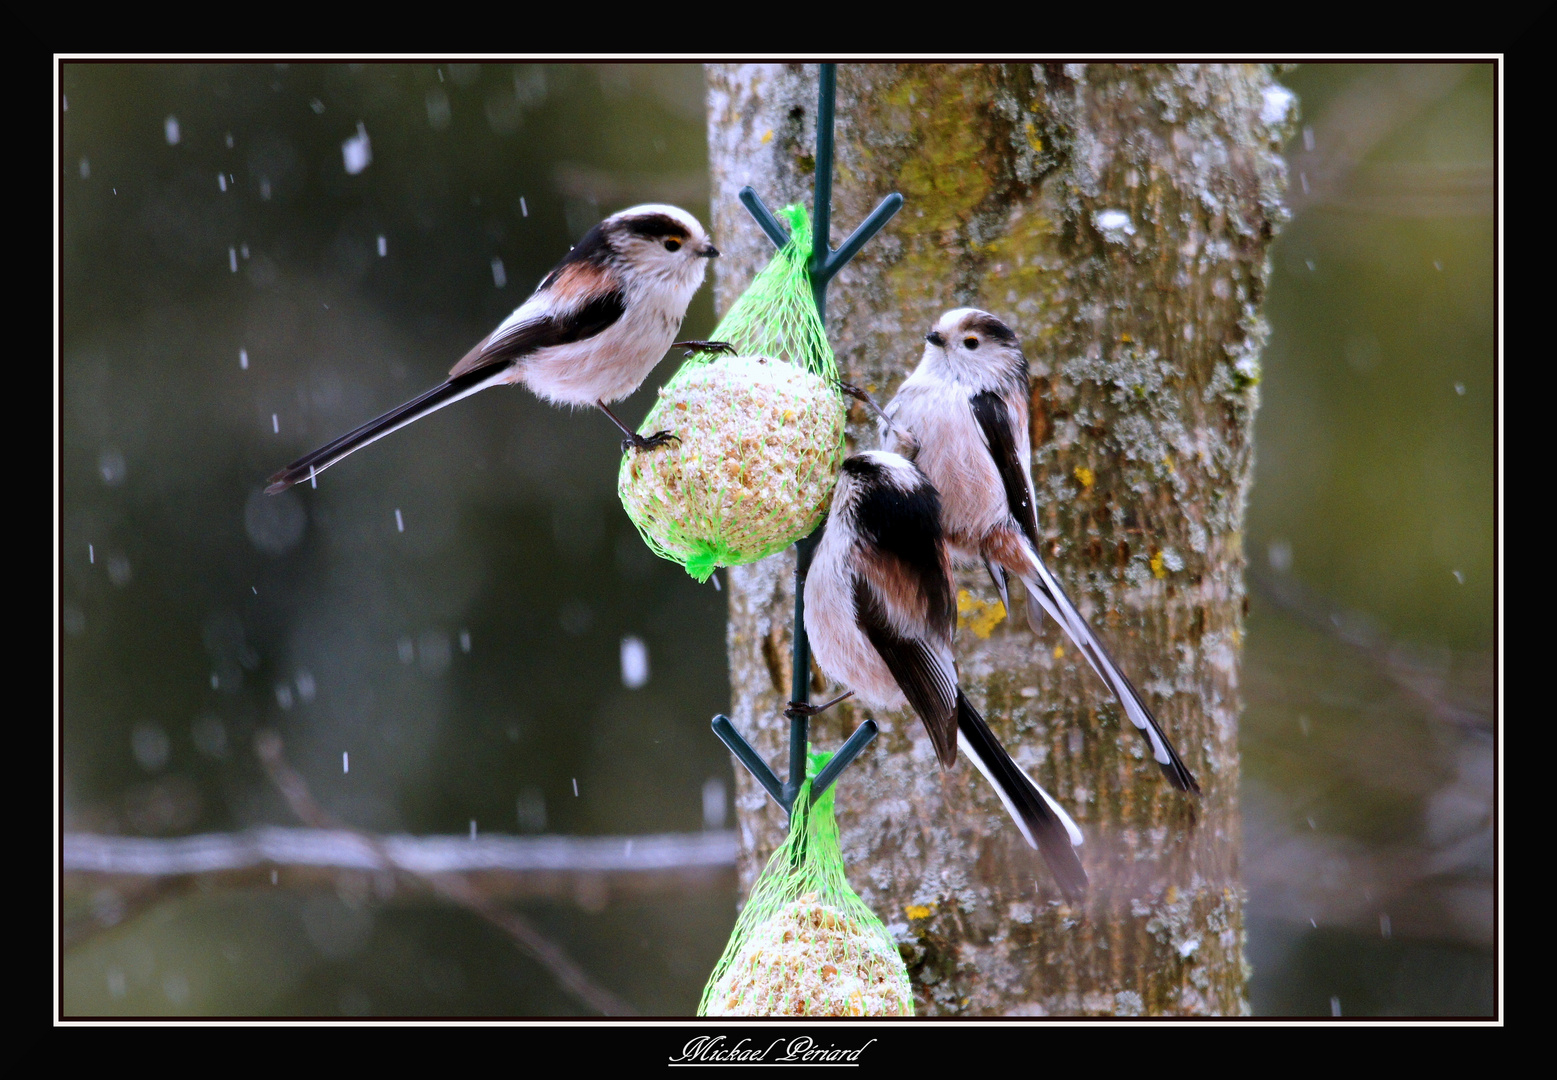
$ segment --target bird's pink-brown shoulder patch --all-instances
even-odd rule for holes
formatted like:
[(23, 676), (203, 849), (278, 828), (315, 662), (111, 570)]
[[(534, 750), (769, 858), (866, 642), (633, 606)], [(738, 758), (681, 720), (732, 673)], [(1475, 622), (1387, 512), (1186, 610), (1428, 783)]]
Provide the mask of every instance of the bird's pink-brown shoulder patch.
[(886, 610), (911, 623), (927, 622), (937, 634), (943, 634), (949, 639), (954, 621), (948, 618), (951, 608), (943, 593), (948, 593), (946, 582), (950, 582), (950, 567), (944, 546), (937, 551), (938, 563), (934, 568), (913, 566), (896, 555), (876, 547), (861, 548), (858, 557), (859, 572), (867, 579)]
[(554, 303), (565, 308), (611, 291), (617, 286), (614, 277), (607, 268), (591, 261), (578, 261), (568, 263), (558, 268), (542, 286), (554, 297)]

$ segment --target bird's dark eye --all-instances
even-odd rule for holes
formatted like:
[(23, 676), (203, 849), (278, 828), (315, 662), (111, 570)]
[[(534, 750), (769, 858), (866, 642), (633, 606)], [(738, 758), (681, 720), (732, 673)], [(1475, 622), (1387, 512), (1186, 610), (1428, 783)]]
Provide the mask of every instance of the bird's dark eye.
[(969, 337), (964, 339), (963, 345), (970, 350), (978, 349), (979, 341), (977, 337)]
[(674, 239), (665, 239), (664, 246), (667, 251), (672, 252), (678, 251), (682, 246), (681, 241)]

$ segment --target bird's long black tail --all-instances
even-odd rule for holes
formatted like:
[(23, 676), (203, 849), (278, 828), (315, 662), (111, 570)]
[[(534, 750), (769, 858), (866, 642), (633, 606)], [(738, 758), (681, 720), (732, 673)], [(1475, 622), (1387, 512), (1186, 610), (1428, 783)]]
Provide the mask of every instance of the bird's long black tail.
[(1057, 802), (1027, 776), (1006, 752), (982, 717), (959, 689), (957, 701), (958, 739), (960, 747), (995, 788), (1005, 806), (1029, 844), (1038, 850), (1065, 895), (1073, 901), (1084, 894), (1088, 879), (1074, 848), (1082, 842), (1080, 830)]
[(308, 480), (356, 450), (424, 416), (494, 383), (499, 375), (488, 368), (455, 377), (298, 459), (269, 478), (266, 494), (275, 494), (303, 481)]
[(1034, 574), (1023, 579), (1029, 594), (1059, 625), (1120, 702), (1130, 720), (1150, 744), (1153, 756), (1165, 777), (1180, 790), (1200, 794), (1200, 787), (1132, 683), (1121, 670), (1044, 565), (1041, 559), (1032, 558)]

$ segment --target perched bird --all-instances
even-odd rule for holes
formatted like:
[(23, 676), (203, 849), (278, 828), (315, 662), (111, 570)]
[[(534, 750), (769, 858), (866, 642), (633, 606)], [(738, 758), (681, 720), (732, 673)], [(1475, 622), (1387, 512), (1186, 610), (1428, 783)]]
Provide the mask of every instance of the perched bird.
[(822, 669), (868, 704), (880, 708), (911, 707), (925, 725), (943, 768), (955, 764), (959, 745), (992, 784), (1026, 840), (1039, 851), (1067, 897), (1080, 897), (1088, 881), (1074, 848), (1083, 842), (1080, 830), (1060, 806), (1017, 766), (959, 687), (952, 645), (956, 616), (949, 556), (942, 533), (940, 500), (934, 487), (913, 463), (894, 453), (870, 451), (845, 459), (828, 518), (806, 577), (803, 618), (813, 653)]
[[(1016, 334), (996, 316), (978, 309), (960, 308), (946, 312), (928, 334), (922, 360), (884, 410), (883, 447), (910, 455), (940, 494), (942, 527), (954, 557), (983, 563), (1008, 607), (1005, 574), (1021, 580), (1031, 599), (1057, 622), (1120, 702), (1131, 722), (1144, 735), (1163, 774), (1178, 789), (1199, 793), (1199, 786), (1135, 689), (1050, 573), (1040, 556), (1031, 467), (1028, 366)], [(1036, 631), (1042, 618), (1036, 606), (1028, 603), (1029, 618)]]
[(697, 219), (670, 205), (646, 204), (618, 212), (591, 228), (541, 282), (532, 295), (456, 364), (444, 383), (302, 457), (271, 477), (266, 492), (274, 494), (313, 476), (354, 451), (446, 405), (491, 386), (519, 383), (546, 401), (559, 405), (600, 407), (625, 435), (623, 448), (652, 449), (674, 438), (668, 431), (645, 437), (632, 432), (607, 406), (633, 393), (671, 346), (728, 349), (723, 343), (673, 341), (690, 301), (703, 280), (709, 259), (719, 254)]

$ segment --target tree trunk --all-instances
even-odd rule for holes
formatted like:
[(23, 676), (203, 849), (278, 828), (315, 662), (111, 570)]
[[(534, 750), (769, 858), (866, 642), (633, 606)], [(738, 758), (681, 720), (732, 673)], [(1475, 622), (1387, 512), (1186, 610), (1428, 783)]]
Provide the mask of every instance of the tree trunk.
[[(1246, 1013), (1243, 896), (1238, 870), (1238, 670), (1244, 613), (1242, 525), (1249, 484), (1268, 249), (1284, 213), (1281, 144), (1296, 103), (1263, 66), (841, 65), (838, 74), (834, 246), (891, 190), (903, 192), (905, 208), (832, 284), (827, 325), (845, 377), (887, 400), (919, 360), (923, 336), (944, 310), (965, 305), (991, 309), (1017, 330), (1031, 365), (1033, 465), (1047, 563), (1145, 697), (1204, 789), (1200, 799), (1170, 789), (1112, 696), (1050, 620), (1036, 638), (1023, 618), (1006, 618), (983, 571), (958, 573), (961, 682), (1018, 762), (1073, 813), (1087, 838), (1080, 854), (1092, 883), (1084, 902), (1067, 905), (983, 778), (967, 763), (942, 773), (921, 724), (906, 712), (881, 715), (882, 736), (840, 780), (838, 810), (851, 883), (896, 935), (909, 962), (920, 1014), (1220, 1015)], [(749, 182), (772, 207), (812, 199), (816, 65), (712, 65), (707, 74), (719, 310), (725, 310), (772, 251), (735, 196)], [(784, 768), (794, 552), (729, 572), (732, 719), (769, 761)], [(783, 833), (785, 817), (738, 767), (742, 886), (747, 889)], [(815, 743), (833, 749), (866, 713), (843, 705), (813, 722)], [(877, 445), (859, 407), (851, 415), (851, 445)]]

